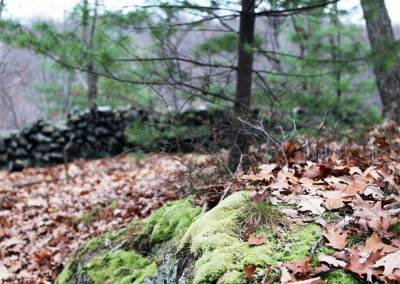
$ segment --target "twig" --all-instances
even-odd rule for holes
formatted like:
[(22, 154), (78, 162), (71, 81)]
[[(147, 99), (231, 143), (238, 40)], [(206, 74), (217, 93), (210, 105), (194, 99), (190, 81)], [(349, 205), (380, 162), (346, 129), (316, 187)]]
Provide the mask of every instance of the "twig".
[(68, 168), (67, 151), (70, 147), (75, 136), (74, 133), (71, 133), (69, 142), (66, 145), (63, 150), (63, 154), (65, 167), (66, 180), (66, 184), (68, 184), (69, 183)]
[(208, 202), (206, 201), (205, 201), (202, 208), (201, 214), (204, 214), (207, 210), (208, 206)]
[(315, 251), (318, 245), (322, 243), (324, 240), (324, 236), (321, 236), (312, 247), (311, 247), (309, 251), (310, 251), (310, 255), (313, 257), (315, 253)]
[(220, 204), (225, 197), (228, 193), (229, 192), (232, 185), (233, 179), (235, 179), (241, 165), (243, 156), (241, 154), (239, 163), (232, 180), (231, 181), (229, 185), (225, 191), (218, 204)]
[[(270, 137), (269, 133), (262, 128), (260, 128), (249, 123), (243, 120), (239, 117), (238, 120), (245, 124), (246, 124), (254, 128), (255, 129), (260, 131), (266, 135), (281, 151), (283, 156), (285, 159), (286, 166), (289, 166), (287, 158), (285, 153), (283, 149), (283, 148), (278, 144), (282, 142), (275, 138), (274, 139), (271, 135)], [(262, 123), (261, 124), (262, 126)]]

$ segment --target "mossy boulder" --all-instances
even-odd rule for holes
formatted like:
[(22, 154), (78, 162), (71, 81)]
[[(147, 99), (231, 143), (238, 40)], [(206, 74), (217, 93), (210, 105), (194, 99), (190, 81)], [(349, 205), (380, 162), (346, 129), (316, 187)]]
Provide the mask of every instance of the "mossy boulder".
[[(278, 262), (287, 262), (303, 259), (321, 235), (321, 226), (311, 223), (304, 227), (295, 225), (289, 230), (283, 229), (281, 234), (284, 238), (278, 238), (275, 233), (270, 230), (260, 230), (255, 233), (260, 236), (264, 235), (267, 239), (266, 243), (258, 246), (251, 246), (246, 242), (241, 242), (237, 222), (241, 207), (247, 199), (248, 192), (237, 192), (229, 197), (216, 207), (205, 214), (200, 214), (201, 208), (193, 208), (188, 199), (172, 202), (159, 209), (144, 222), (135, 222), (126, 230), (107, 234), (91, 241), (63, 271), (58, 280), (58, 284), (71, 283), (124, 283), (171, 284), (175, 283), (188, 284), (216, 283), (227, 271), (232, 271), (219, 283), (249, 283), (243, 269), (245, 264), (257, 265), (255, 273), (262, 274), (266, 272), (269, 266), (274, 267), (275, 274), (279, 275)], [(320, 276), (330, 284), (339, 283), (353, 284), (359, 282), (341, 269)], [(316, 255), (328, 253), (334, 251), (325, 246), (317, 246)], [(319, 265), (316, 259), (313, 264)]]
[(136, 284), (143, 283), (145, 277), (154, 275), (156, 271), (156, 265), (154, 260), (162, 253), (169, 240), (175, 239), (184, 233), (186, 229), (190, 226), (194, 218), (200, 214), (202, 208), (193, 208), (188, 198), (169, 203), (159, 209), (144, 222), (139, 222), (133, 221), (128, 228), (109, 232), (102, 236), (93, 239), (82, 249), (78, 251), (74, 259), (67, 265), (59, 276), (57, 282), (58, 284), (77, 283), (116, 283), (120, 284), (127, 283), (132, 283)]

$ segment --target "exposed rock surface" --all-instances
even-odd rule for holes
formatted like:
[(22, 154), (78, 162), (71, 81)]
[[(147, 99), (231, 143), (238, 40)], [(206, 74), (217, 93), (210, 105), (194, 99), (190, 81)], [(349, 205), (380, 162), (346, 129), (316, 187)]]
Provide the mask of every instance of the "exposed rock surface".
[[(303, 259), (311, 246), (313, 246), (321, 234), (321, 226), (311, 223), (304, 227), (293, 225), (292, 229), (283, 231), (284, 239), (278, 238), (270, 229), (257, 232), (267, 237), (265, 244), (257, 246), (251, 246), (246, 242), (241, 242), (239, 238), (237, 219), (241, 212), (240, 208), (247, 199), (248, 192), (237, 192), (229, 197), (216, 207), (205, 214), (200, 214), (201, 208), (193, 208), (188, 199), (172, 202), (159, 209), (145, 221), (141, 223), (136, 222), (131, 224), (129, 228), (123, 231), (111, 232), (104, 236), (92, 240), (67, 266), (57, 280), (59, 284), (72, 283), (104, 283), (187, 284), (192, 283), (196, 284), (215, 283), (226, 284), (231, 283), (235, 284), (250, 283), (243, 270), (244, 264), (250, 264), (258, 266), (254, 275), (255, 283), (259, 283), (268, 269), (268, 265), (272, 267), (274, 275), (279, 275), (278, 262), (288, 262)], [(353, 277), (341, 270), (322, 274), (321, 277), (331, 283), (359, 283)], [(326, 254), (334, 250), (325, 246), (317, 246), (316, 255)], [(229, 269), (230, 273), (225, 274)]]

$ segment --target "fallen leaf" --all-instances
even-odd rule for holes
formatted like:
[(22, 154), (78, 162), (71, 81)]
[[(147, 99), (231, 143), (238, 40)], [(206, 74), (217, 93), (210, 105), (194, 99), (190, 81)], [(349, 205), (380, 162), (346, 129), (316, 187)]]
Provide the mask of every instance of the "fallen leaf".
[(306, 274), (311, 271), (311, 268), (307, 260), (303, 259), (301, 260), (285, 263), (284, 265), (295, 274), (300, 273), (304, 273)]
[(344, 198), (339, 198), (337, 199), (325, 199), (323, 203), (323, 206), (328, 209), (331, 210), (340, 208), (344, 206), (345, 206), (344, 201), (348, 201), (348, 199)]
[(34, 206), (41, 207), (41, 206), (46, 207), (47, 205), (47, 201), (40, 197), (36, 198), (29, 198), (28, 201), (28, 206), (30, 207)]
[(336, 228), (334, 226), (330, 225), (326, 226), (328, 233), (323, 233), (324, 236), (328, 239), (329, 243), (324, 245), (326, 245), (337, 249), (341, 249), (345, 248), (345, 247), (348, 242), (345, 241), (345, 240), (347, 236), (347, 231), (343, 232), (341, 235), (339, 231), (335, 231)]
[(311, 199), (308, 199), (300, 201), (300, 202), (298, 205), (300, 211), (309, 211), (313, 214), (322, 214), (325, 210), (325, 208), (321, 207), (321, 205), (323, 201), (323, 199), (319, 198), (315, 198)]
[(0, 283), (3, 283), (4, 280), (7, 280), (13, 277), (14, 275), (14, 273), (9, 272), (5, 266), (1, 264), (0, 265)]
[(294, 277), (290, 274), (288, 270), (285, 266), (282, 266), (280, 267), (281, 271), (281, 276), (280, 280), (281, 284), (288, 283), (290, 281), (294, 280)]
[(378, 228), (380, 219), (380, 217), (387, 218), (388, 218), (389, 212), (381, 209), (380, 206), (380, 202), (377, 202), (374, 207), (370, 207), (358, 194), (356, 194), (356, 198), (357, 199), (353, 200), (353, 204), (357, 206), (357, 210), (354, 213), (355, 216), (358, 216), (367, 220), (368, 221), (371, 228)]
[(246, 242), (249, 238), (251, 234), (255, 231), (258, 226), (259, 222), (261, 221), (261, 217), (259, 217), (257, 221), (254, 223), (248, 228), (246, 230), (244, 234), (243, 241), (245, 241)]
[(339, 260), (332, 256), (319, 255), (318, 258), (319, 261), (321, 262), (325, 262), (335, 267), (345, 267), (347, 263), (343, 261)]
[(367, 238), (364, 249), (362, 249), (362, 252), (366, 252), (370, 253), (379, 249), (383, 250), (382, 251), (382, 253), (389, 253), (397, 250), (399, 249), (392, 245), (387, 245), (382, 242), (382, 237), (381, 239), (375, 231), (372, 236), (369, 238)]
[(260, 245), (265, 243), (266, 241), (266, 237), (264, 236), (260, 239), (254, 236), (253, 236), (249, 238), (248, 243), (251, 245)]
[(389, 275), (393, 273), (393, 270), (400, 267), (400, 250), (399, 250), (384, 257), (376, 261), (375, 265), (372, 265), (372, 267), (377, 267), (384, 266), (384, 270), (383, 274), (385, 275)]
[(298, 212), (297, 210), (289, 209), (282, 209), (281, 212), (285, 214), (287, 217), (291, 217), (294, 218), (298, 216)]
[(355, 249), (352, 249), (353, 253), (351, 254), (351, 258), (350, 262), (342, 269), (358, 274), (361, 278), (363, 274), (372, 273), (374, 272), (374, 267), (379, 267), (375, 265), (374, 265), (376, 261), (380, 259), (382, 256), (382, 254), (380, 250), (372, 252), (365, 262), (361, 263), (360, 262), (359, 251)]
[(245, 264), (244, 266), (244, 270), (248, 279), (252, 282), (253, 280), (253, 276), (252, 276), (257, 267), (257, 266), (250, 264)]
[(263, 164), (259, 166), (260, 171), (260, 175), (264, 175), (272, 173), (272, 172), (276, 167), (278, 165), (274, 164)]
[(307, 280), (301, 281), (293, 282), (290, 284), (320, 284), (324, 283), (324, 281), (320, 279), (320, 277), (316, 278), (315, 278)]
[(313, 267), (314, 269), (313, 273), (312, 274), (312, 275), (316, 275), (317, 274), (326, 272), (330, 271), (330, 269), (327, 265), (323, 264), (322, 263), (321, 267)]

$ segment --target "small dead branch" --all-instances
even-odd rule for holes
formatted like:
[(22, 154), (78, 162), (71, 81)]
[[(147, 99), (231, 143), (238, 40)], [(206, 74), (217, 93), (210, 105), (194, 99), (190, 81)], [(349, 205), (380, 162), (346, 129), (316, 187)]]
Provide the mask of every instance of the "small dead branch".
[(74, 133), (71, 133), (69, 142), (66, 145), (63, 150), (63, 154), (65, 167), (66, 177), (66, 184), (68, 184), (69, 183), (68, 168), (67, 152), (68, 150), (71, 146), (73, 140), (75, 136)]
[(322, 243), (323, 243), (324, 239), (324, 236), (321, 236), (316, 242), (309, 250), (310, 251), (310, 255), (313, 257), (315, 253), (315, 251), (318, 245)]
[(243, 156), (242, 154), (240, 157), (240, 159), (239, 163), (232, 180), (231, 181), (229, 185), (225, 191), (218, 204), (220, 204), (225, 197), (228, 193), (229, 192), (232, 185), (233, 179), (235, 179), (241, 165)]

